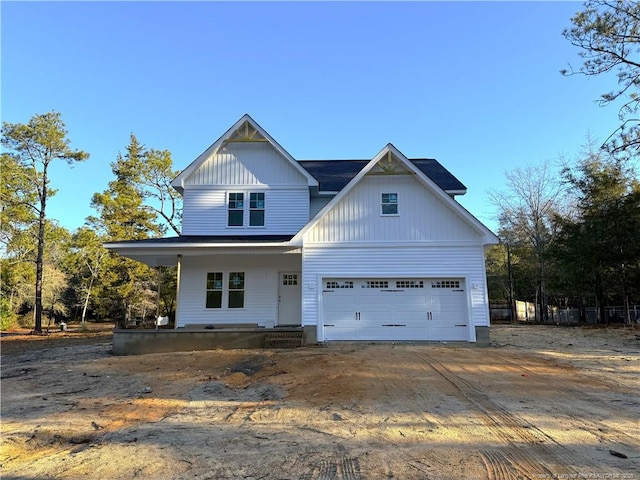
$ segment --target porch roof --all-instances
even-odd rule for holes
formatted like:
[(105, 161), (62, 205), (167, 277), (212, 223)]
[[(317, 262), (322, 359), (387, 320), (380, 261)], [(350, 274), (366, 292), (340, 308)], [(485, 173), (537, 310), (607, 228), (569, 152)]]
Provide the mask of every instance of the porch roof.
[(128, 240), (109, 242), (105, 242), (105, 247), (125, 245), (157, 247), (162, 246), (173, 246), (177, 245), (184, 246), (214, 246), (220, 244), (258, 244), (281, 243), (290, 241), (294, 235), (181, 235), (174, 237), (153, 238), (138, 240)]
[(192, 235), (186, 236), (117, 241), (104, 243), (104, 247), (125, 257), (133, 259), (154, 267), (159, 266), (169, 266), (177, 264), (178, 255), (190, 256), (224, 254), (271, 254), (294, 253), (299, 250), (299, 246), (289, 244), (294, 235), (223, 235), (204, 236)]

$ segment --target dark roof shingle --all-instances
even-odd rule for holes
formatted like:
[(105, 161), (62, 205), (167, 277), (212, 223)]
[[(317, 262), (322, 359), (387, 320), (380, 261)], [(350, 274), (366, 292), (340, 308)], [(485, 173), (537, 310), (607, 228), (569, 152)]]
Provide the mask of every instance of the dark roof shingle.
[[(318, 180), (320, 191), (326, 191), (335, 192), (339, 191), (347, 185), (370, 160), (305, 160), (297, 162), (302, 166)], [(415, 166), (441, 188), (446, 191), (466, 191), (466, 187), (444, 167), (436, 159), (409, 159)]]

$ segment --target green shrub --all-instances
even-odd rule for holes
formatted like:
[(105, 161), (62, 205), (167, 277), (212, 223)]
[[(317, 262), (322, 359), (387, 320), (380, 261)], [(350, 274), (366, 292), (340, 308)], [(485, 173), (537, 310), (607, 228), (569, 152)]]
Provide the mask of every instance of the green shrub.
[(11, 308), (10, 302), (5, 296), (0, 299), (0, 330), (8, 330), (16, 327), (17, 323), (17, 316)]

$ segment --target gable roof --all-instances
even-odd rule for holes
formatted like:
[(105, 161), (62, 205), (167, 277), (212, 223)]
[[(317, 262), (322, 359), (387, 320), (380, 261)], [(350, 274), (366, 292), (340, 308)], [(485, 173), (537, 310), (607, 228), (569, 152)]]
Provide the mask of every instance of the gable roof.
[[(371, 160), (304, 160), (306, 161), (297, 161), (319, 181), (319, 190), (329, 192), (338, 192), (344, 188)], [(442, 189), (450, 194), (457, 194), (461, 195), (466, 193), (466, 187), (442, 165), (436, 159), (409, 159), (420, 171), (430, 178)]]
[(404, 168), (415, 174), (424, 186), (437, 196), (461, 216), (482, 235), (484, 244), (497, 244), (499, 240), (497, 236), (442, 189), (438, 186), (436, 182), (427, 175), (399, 151), (396, 147), (389, 143), (371, 160), (327, 203), (291, 240), (292, 244), (301, 241), (303, 236), (320, 221), (321, 218), (339, 202), (370, 172), (384, 159), (393, 156), (396, 161)]
[[(306, 170), (281, 146), (249, 115), (245, 114), (226, 132), (200, 155), (177, 176), (170, 184), (181, 193), (183, 193), (185, 181), (188, 177), (221, 148), (226, 143), (230, 141), (262, 141), (267, 142), (302, 175), (307, 178), (309, 186), (318, 186), (318, 181)], [(242, 128), (246, 133), (242, 134)]]

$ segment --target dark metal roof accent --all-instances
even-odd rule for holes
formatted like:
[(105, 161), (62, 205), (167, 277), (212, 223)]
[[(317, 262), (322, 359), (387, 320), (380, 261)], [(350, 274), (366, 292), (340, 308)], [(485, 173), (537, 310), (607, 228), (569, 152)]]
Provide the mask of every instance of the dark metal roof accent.
[(294, 235), (227, 235), (223, 236), (215, 235), (186, 235), (177, 237), (155, 238), (136, 240), (129, 240), (106, 242), (105, 245), (114, 244), (143, 244), (160, 246), (165, 245), (169, 246), (173, 245), (188, 244), (217, 244), (226, 243), (230, 244), (255, 243), (282, 243), (290, 241)]
[[(371, 160), (305, 160), (297, 162), (302, 166), (319, 181), (319, 191), (327, 191), (336, 192), (342, 190), (364, 167)], [(441, 188), (446, 191), (465, 191), (466, 187), (444, 167), (436, 159), (409, 159), (417, 168)]]

